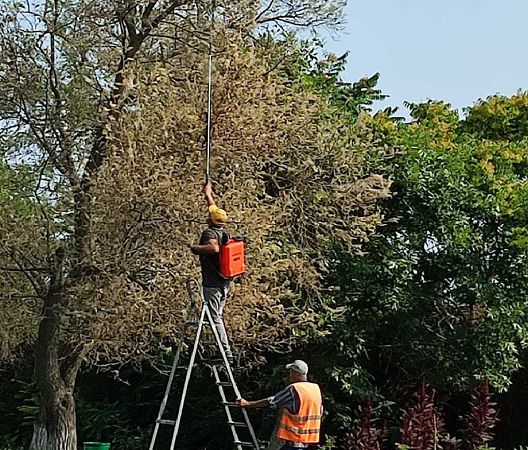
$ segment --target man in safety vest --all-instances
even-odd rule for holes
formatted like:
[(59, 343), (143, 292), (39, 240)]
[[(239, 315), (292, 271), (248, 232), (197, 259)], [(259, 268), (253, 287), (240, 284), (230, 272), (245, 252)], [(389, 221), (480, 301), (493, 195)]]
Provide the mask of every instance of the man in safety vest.
[(280, 414), (269, 449), (273, 448), (287, 450), (305, 448), (318, 443), (323, 409), (321, 392), (318, 385), (307, 381), (308, 366), (303, 360), (297, 360), (285, 366), (289, 371), (290, 385), (283, 390), (271, 397), (255, 401), (248, 401), (244, 399), (237, 399), (237, 405), (243, 408), (265, 408), (280, 409)]
[(227, 299), (230, 280), (220, 274), (219, 257), (220, 245), (226, 234), (224, 227), (228, 220), (226, 212), (217, 206), (214, 200), (211, 183), (209, 182), (203, 187), (203, 191), (208, 208), (208, 228), (203, 231), (198, 245), (191, 246), (192, 253), (199, 256), (201, 268), (203, 292), (204, 298), (208, 305), (217, 331), (230, 364), (234, 362), (233, 355), (229, 343), (223, 319), (223, 310)]

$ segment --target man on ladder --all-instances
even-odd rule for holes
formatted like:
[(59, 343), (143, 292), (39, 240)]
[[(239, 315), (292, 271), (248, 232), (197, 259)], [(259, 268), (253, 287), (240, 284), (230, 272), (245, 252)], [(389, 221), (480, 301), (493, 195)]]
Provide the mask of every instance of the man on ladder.
[(202, 275), (203, 296), (205, 301), (208, 305), (217, 331), (229, 363), (232, 365), (234, 361), (223, 319), (223, 311), (228, 295), (230, 279), (223, 276), (220, 271), (219, 257), (220, 245), (226, 241), (228, 237), (227, 233), (224, 228), (228, 220), (226, 212), (217, 206), (214, 200), (211, 183), (208, 180), (203, 189), (203, 193), (208, 207), (208, 228), (203, 231), (198, 245), (191, 246), (192, 253), (199, 256)]

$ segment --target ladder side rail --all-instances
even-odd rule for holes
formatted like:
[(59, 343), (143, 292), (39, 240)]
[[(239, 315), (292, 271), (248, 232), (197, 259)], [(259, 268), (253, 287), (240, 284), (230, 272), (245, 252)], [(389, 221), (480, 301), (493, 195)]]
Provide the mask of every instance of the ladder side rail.
[(241, 408), (244, 419), (248, 427), (249, 432), (252, 440), (255, 446), (255, 450), (260, 450), (260, 447), (254, 430), (249, 417), (247, 410), (243, 408)]
[(198, 326), (191, 356), (187, 370), (182, 394), (175, 423), (173, 434), (171, 442), (170, 450), (174, 450), (176, 439), (178, 434), (182, 416), (183, 412), (183, 409), (191, 375), (199, 344), (201, 335), (203, 328), (206, 310), (202, 308)]
[[(234, 420), (231, 414), (226, 396), (222, 386), (218, 384), (217, 385), (220, 395), (225, 411), (226, 415), (228, 419), (228, 423), (233, 423)], [(234, 441), (236, 442), (240, 441), (238, 434), (234, 426), (230, 424), (230, 428), (233, 435)], [(213, 364), (212, 369), (214, 374), (215, 380), (218, 383), (220, 379), (217, 368)], [(240, 446), (236, 446), (240, 449), (243, 448)]]
[[(207, 314), (207, 318), (209, 322), (215, 338), (218, 347), (221, 353), (224, 364), (228, 374), (229, 381), (231, 382), (237, 399), (242, 397), (239, 391), (230, 365), (228, 360), (217, 330), (216, 329), (212, 316), (207, 304), (202, 297), (203, 304)], [(255, 446), (256, 450), (260, 449), (257, 438), (249, 418), (247, 411), (243, 408), (241, 408), (244, 418), (248, 426), (249, 431), (252, 439)]]
[(240, 399), (240, 393), (237, 386), (226, 354), (219, 335), (214, 323), (211, 313), (207, 304), (204, 301), (204, 308), (206, 309), (207, 319), (213, 332), (216, 344), (220, 351), (224, 365), (227, 369), (229, 381), (232, 383), (235, 394)]
[(171, 370), (162, 402), (159, 411), (156, 421), (155, 427), (149, 448), (149, 450), (153, 450), (159, 429), (160, 421), (163, 417), (164, 412), (166, 407), (172, 386), (176, 370), (178, 366), (181, 353), (187, 334), (188, 325), (185, 323), (180, 335), (180, 342), (178, 346)]

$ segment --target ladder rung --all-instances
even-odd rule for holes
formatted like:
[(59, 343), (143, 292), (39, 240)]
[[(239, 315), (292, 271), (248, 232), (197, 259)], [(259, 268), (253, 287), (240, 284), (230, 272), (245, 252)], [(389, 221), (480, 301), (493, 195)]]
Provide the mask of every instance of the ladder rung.
[(165, 425), (175, 425), (176, 422), (172, 420), (159, 419), (158, 418), (157, 423)]
[(223, 359), (217, 358), (213, 358), (209, 359), (205, 358), (204, 361), (205, 362), (209, 364), (216, 365), (224, 364), (224, 363)]
[(254, 449), (255, 445), (253, 443), (249, 442), (238, 441), (234, 441), (235, 446), (236, 445), (239, 445), (245, 447), (253, 447)]
[[(186, 324), (184, 325), (191, 326), (197, 326), (199, 323), (199, 321), (188, 321), (184, 323)], [(203, 326), (207, 326), (210, 327), (210, 323), (208, 321), (204, 321), (203, 324)]]
[(233, 386), (231, 382), (227, 381), (219, 381), (215, 383), (219, 386), (221, 386), (229, 387)]
[(228, 425), (238, 427), (243, 427), (248, 428), (248, 425), (244, 422), (242, 422), (228, 421)]
[(227, 406), (238, 407), (237, 403), (233, 402), (225, 401), (226, 402), (222, 401), (222, 405)]

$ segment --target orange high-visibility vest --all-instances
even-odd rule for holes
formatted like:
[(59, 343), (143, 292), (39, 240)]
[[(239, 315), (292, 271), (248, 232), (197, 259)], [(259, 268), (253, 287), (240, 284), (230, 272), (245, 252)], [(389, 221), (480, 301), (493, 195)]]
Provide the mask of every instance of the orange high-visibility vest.
[(290, 442), (311, 444), (319, 442), (319, 436), (322, 414), (322, 398), (320, 389), (317, 384), (308, 382), (299, 382), (291, 385), (296, 391), (299, 397), (300, 403), (298, 414), (292, 414), (284, 407), (277, 432), (277, 437)]

